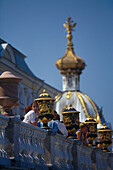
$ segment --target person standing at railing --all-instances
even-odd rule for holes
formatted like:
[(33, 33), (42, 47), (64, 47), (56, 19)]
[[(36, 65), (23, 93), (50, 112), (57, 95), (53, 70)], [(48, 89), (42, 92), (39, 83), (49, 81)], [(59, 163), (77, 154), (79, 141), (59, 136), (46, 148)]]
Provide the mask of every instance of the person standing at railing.
[(31, 106), (26, 106), (25, 109), (25, 115), (20, 118), (22, 122), (24, 120), (24, 116), (31, 110)]
[(83, 145), (87, 146), (88, 144), (87, 143), (88, 129), (87, 125), (84, 123), (80, 123), (80, 124), (79, 128), (80, 126), (79, 130), (77, 130), (74, 134), (75, 137), (77, 137), (77, 139), (82, 141)]
[(57, 122), (58, 129), (58, 133), (61, 134), (66, 137), (68, 136), (68, 132), (63, 122), (62, 124), (60, 121), (60, 117), (59, 114), (56, 114), (55, 119), (56, 124)]
[(24, 117), (24, 118), (23, 122), (37, 126), (38, 116), (38, 110), (39, 108), (37, 102), (33, 102), (31, 105), (31, 110), (29, 111), (28, 112)]

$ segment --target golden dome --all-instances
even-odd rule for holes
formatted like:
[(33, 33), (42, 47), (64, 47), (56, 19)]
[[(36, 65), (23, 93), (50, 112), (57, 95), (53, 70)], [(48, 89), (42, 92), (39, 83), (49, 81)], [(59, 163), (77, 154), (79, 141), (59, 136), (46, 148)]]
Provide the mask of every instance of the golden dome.
[(79, 57), (75, 54), (74, 53), (72, 50), (68, 50), (67, 48), (67, 51), (65, 55), (61, 58), (56, 61), (56, 65), (58, 69), (59, 69), (61, 73), (68, 73), (66, 72), (70, 73), (74, 72), (80, 74), (81, 74), (82, 70), (84, 69), (86, 64), (85, 64), (84, 60), (80, 57)]
[(64, 56), (57, 60), (56, 63), (57, 68), (60, 70), (61, 74), (70, 73), (74, 72), (73, 73), (81, 74), (82, 70), (84, 69), (86, 64), (85, 64), (84, 60), (80, 57), (79, 57), (74, 53), (73, 48), (72, 38), (71, 31), (73, 31), (73, 27), (75, 27), (76, 23), (72, 24), (70, 24), (74, 21), (70, 21), (71, 19), (69, 16), (68, 21), (66, 21), (67, 25), (65, 23), (64, 26), (67, 30), (66, 30), (68, 33), (67, 37), (68, 41), (67, 46), (67, 50)]

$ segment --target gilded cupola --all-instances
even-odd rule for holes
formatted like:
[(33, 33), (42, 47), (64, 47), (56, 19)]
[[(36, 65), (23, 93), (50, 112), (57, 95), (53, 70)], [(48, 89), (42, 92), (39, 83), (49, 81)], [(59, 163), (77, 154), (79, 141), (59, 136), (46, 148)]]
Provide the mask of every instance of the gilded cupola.
[(71, 17), (68, 17), (68, 21), (67, 19), (66, 24), (63, 24), (66, 29), (67, 34), (66, 38), (67, 36), (68, 41), (67, 45), (67, 49), (65, 55), (56, 61), (56, 65), (58, 69), (59, 69), (61, 74), (73, 73), (81, 75), (79, 74), (81, 74), (83, 69), (84, 69), (86, 64), (85, 64), (84, 60), (80, 57), (77, 56), (74, 52), (72, 40), (72, 33), (73, 29), (76, 25), (77, 24), (72, 22), (74, 21), (71, 21)]
[(83, 59), (82, 58), (77, 56), (74, 52), (72, 40), (72, 33), (73, 29), (76, 25), (77, 24), (72, 22), (71, 17), (68, 17), (68, 21), (67, 19), (66, 24), (63, 24), (66, 29), (68, 42), (67, 43), (67, 49), (65, 55), (56, 61), (56, 65), (62, 75), (63, 87), (63, 91), (72, 90), (80, 90), (80, 74), (81, 74), (83, 69), (84, 69), (86, 65)]

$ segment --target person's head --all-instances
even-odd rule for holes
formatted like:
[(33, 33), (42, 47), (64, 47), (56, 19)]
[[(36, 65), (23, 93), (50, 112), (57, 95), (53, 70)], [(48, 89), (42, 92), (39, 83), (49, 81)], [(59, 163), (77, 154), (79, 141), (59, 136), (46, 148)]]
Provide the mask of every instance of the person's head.
[(38, 108), (39, 110), (38, 103), (37, 102), (33, 102), (31, 105), (31, 109), (35, 111), (34, 112), (38, 114)]
[(56, 120), (57, 113), (54, 109), (54, 116), (53, 120)]
[(29, 112), (31, 110), (31, 106), (26, 106), (25, 109), (25, 113)]
[(79, 123), (81, 124), (79, 126), (82, 132), (87, 132), (88, 130), (87, 124), (83, 123)]
[(24, 116), (23, 116), (20, 118), (22, 122), (24, 120)]
[(60, 121), (60, 117), (57, 113), (56, 117), (57, 118), (55, 119)]

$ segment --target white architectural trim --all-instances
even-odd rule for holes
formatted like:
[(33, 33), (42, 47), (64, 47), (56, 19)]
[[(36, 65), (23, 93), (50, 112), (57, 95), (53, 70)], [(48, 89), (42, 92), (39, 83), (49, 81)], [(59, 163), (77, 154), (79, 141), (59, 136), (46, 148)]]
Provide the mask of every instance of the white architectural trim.
[(1, 44), (4, 50), (5, 50), (4, 55), (5, 58), (5, 54), (7, 51), (7, 56), (9, 54), (11, 58), (11, 62), (15, 64), (16, 63), (15, 58), (13, 51), (11, 47), (8, 43), (5, 43)]

